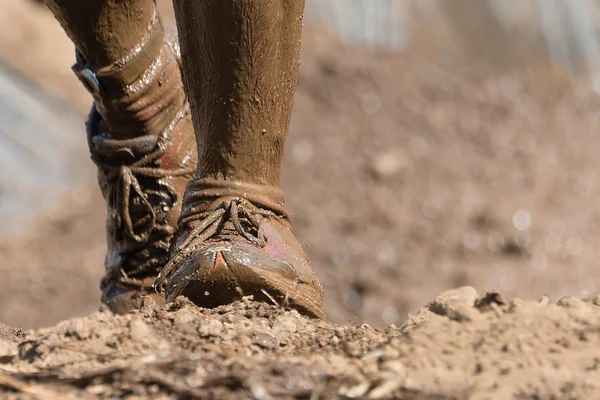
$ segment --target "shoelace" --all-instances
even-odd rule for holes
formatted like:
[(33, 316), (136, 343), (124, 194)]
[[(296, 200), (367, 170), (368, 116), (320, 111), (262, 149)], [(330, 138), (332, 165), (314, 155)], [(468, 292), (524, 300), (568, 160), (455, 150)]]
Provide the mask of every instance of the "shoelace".
[[(190, 168), (175, 170), (168, 170), (152, 167), (152, 163), (156, 162), (166, 153), (166, 149), (160, 148), (145, 155), (138, 160), (128, 165), (112, 166), (102, 163), (98, 157), (92, 156), (93, 161), (106, 172), (108, 181), (113, 182), (113, 192), (111, 196), (111, 207), (114, 207), (119, 218), (121, 226), (125, 234), (139, 244), (143, 244), (168, 253), (168, 240), (164, 240), (174, 233), (174, 228), (166, 224), (158, 224), (155, 211), (137, 177), (148, 177), (158, 179), (192, 174), (196, 169)], [(133, 245), (122, 250), (121, 257), (136, 266), (126, 272), (122, 265), (110, 268), (100, 284), (103, 285), (112, 279), (117, 278), (121, 283), (140, 287), (144, 287), (142, 281), (134, 278), (136, 275), (146, 273), (157, 267), (163, 261), (153, 257), (149, 258), (140, 253), (139, 245)], [(143, 210), (143, 216), (139, 218), (135, 226), (131, 214), (130, 205), (133, 195), (140, 199)], [(152, 244), (148, 242), (153, 231), (157, 233), (157, 238)]]
[[(231, 221), (234, 231), (230, 234), (225, 234), (222, 236), (230, 236), (238, 234), (253, 244), (260, 247), (264, 247), (266, 243), (265, 239), (260, 229), (261, 221), (258, 217), (278, 217), (274, 212), (259, 208), (246, 199), (242, 198), (235, 198), (224, 201), (212, 211), (199, 213), (189, 212), (180, 216), (179, 225), (194, 221), (201, 221), (190, 233), (186, 239), (177, 247), (175, 256), (167, 263), (158, 276), (154, 284), (155, 291), (162, 291), (164, 286), (164, 282), (175, 267), (182, 259), (193, 251), (203, 242), (218, 234), (227, 221)], [(240, 216), (246, 219), (249, 225), (256, 231), (255, 235), (249, 232), (242, 224), (240, 220)], [(192, 242), (196, 242), (196, 246), (188, 247)]]

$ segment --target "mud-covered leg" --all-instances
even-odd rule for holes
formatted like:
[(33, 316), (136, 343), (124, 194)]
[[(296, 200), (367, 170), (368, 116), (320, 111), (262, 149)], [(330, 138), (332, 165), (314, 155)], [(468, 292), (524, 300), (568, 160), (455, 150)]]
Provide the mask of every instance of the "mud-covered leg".
[(170, 261), (157, 280), (157, 287), (165, 289), (167, 302), (182, 294), (200, 306), (213, 306), (230, 302), (251, 294), (254, 299), (291, 307), (311, 316), (323, 317), (321, 285), (311, 269), (310, 263), (292, 232), (288, 213), (283, 207), (283, 195), (279, 188), (284, 146), (288, 130), (293, 97), (297, 79), (304, 0), (174, 0), (182, 50), (184, 82), (189, 96), (199, 150), (199, 161), (197, 175), (187, 186), (179, 229)]
[(92, 158), (98, 167), (98, 178), (107, 207), (108, 252), (106, 258), (106, 273), (101, 282), (102, 301), (114, 311), (122, 313), (141, 306), (144, 296), (155, 295), (152, 284), (159, 271), (169, 259), (169, 246), (177, 224), (185, 185), (196, 170), (196, 145), (187, 101), (181, 78), (177, 38), (174, 30), (164, 28), (156, 13), (154, 0), (46, 0), (48, 5), (74, 43), (77, 50), (77, 59), (73, 69), (92, 94), (95, 103), (87, 123), (88, 141)]
[(80, 52), (84, 55), (89, 64), (96, 67), (112, 64), (135, 48), (144, 36), (154, 17), (154, 0), (44, 0)]
[(165, 31), (156, 11), (154, 0), (44, 0), (74, 43), (78, 53), (78, 59), (74, 69), (79, 77), (93, 94), (97, 108), (115, 139), (125, 139), (147, 134), (158, 135), (167, 127), (186, 100), (178, 64), (173, 58), (162, 60), (162, 64), (156, 65), (164, 46)]
[(293, 97), (297, 80), (304, 0), (174, 0), (183, 58), (184, 81), (189, 95), (200, 148), (199, 177), (221, 178), (279, 186), (284, 146), (288, 130)]

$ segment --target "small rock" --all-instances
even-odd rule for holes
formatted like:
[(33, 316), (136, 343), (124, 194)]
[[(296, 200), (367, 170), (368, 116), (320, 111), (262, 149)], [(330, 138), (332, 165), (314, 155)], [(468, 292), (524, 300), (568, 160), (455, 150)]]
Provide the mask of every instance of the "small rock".
[(4, 339), (0, 339), (0, 363), (10, 363), (13, 359), (18, 353), (16, 344)]
[(338, 394), (347, 398), (362, 398), (367, 393), (371, 386), (371, 382), (364, 382), (352, 387), (341, 387)]
[(503, 311), (498, 304), (494, 303), (491, 303), (490, 306), (494, 313), (498, 318), (502, 317), (504, 313)]
[(248, 388), (252, 394), (253, 398), (257, 400), (272, 400), (274, 399), (260, 382), (260, 379), (247, 379), (245, 384)]
[[(452, 290), (446, 291), (441, 294), (428, 306), (431, 311), (439, 315), (443, 315), (452, 318), (457, 318), (459, 315), (463, 317), (473, 314), (464, 310), (467, 308), (473, 308), (478, 297), (476, 290), (472, 287), (468, 286)], [(460, 307), (461, 311), (459, 313), (458, 311)]]
[(279, 340), (275, 337), (266, 332), (255, 330), (248, 332), (252, 343), (266, 349), (273, 349), (279, 347)]

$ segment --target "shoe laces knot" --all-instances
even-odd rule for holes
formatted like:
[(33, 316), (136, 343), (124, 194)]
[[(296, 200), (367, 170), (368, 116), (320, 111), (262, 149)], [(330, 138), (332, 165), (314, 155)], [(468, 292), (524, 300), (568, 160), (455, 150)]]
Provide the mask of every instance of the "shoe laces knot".
[(92, 159), (103, 172), (108, 186), (109, 224), (119, 243), (118, 252), (107, 260), (107, 272), (101, 283), (101, 288), (112, 280), (116, 279), (123, 284), (136, 287), (146, 287), (138, 277), (151, 273), (164, 264), (168, 258), (169, 241), (176, 229), (168, 223), (168, 215), (178, 199), (174, 190), (161, 179), (193, 174), (194, 168), (181, 168), (172, 170), (160, 168), (160, 159), (166, 154), (166, 148), (157, 144), (157, 149), (137, 155), (129, 146), (112, 148), (108, 155), (117, 156), (119, 161), (115, 163), (106, 162), (102, 154), (92, 152)]
[(191, 181), (188, 185), (183, 202), (183, 209), (179, 219), (179, 229), (186, 225), (190, 228), (187, 236), (172, 249), (173, 256), (160, 273), (154, 285), (156, 291), (162, 291), (166, 280), (181, 261), (197, 249), (205, 242), (212, 238), (222, 241), (232, 240), (240, 237), (259, 247), (266, 247), (267, 241), (261, 229), (261, 225), (265, 218), (275, 218), (281, 220), (289, 220), (289, 216), (283, 207), (283, 195), (278, 188), (262, 185), (204, 178)]

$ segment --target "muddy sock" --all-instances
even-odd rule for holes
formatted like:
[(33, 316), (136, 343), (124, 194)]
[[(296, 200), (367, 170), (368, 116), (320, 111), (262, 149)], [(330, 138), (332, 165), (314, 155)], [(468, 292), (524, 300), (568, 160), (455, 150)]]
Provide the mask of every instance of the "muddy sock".
[(147, 134), (158, 135), (168, 126), (173, 116), (185, 102), (178, 62), (165, 44), (163, 27), (156, 13), (154, 0), (45, 0), (49, 7), (74, 43), (79, 53), (78, 68), (91, 70), (99, 82), (99, 89), (93, 93), (96, 104), (112, 136), (118, 139), (131, 138)]
[(182, 50), (184, 80), (190, 102), (199, 149), (198, 178), (221, 178), (279, 186), (284, 146), (288, 130), (293, 99), (297, 79), (304, 0), (175, 0), (174, 4)]

